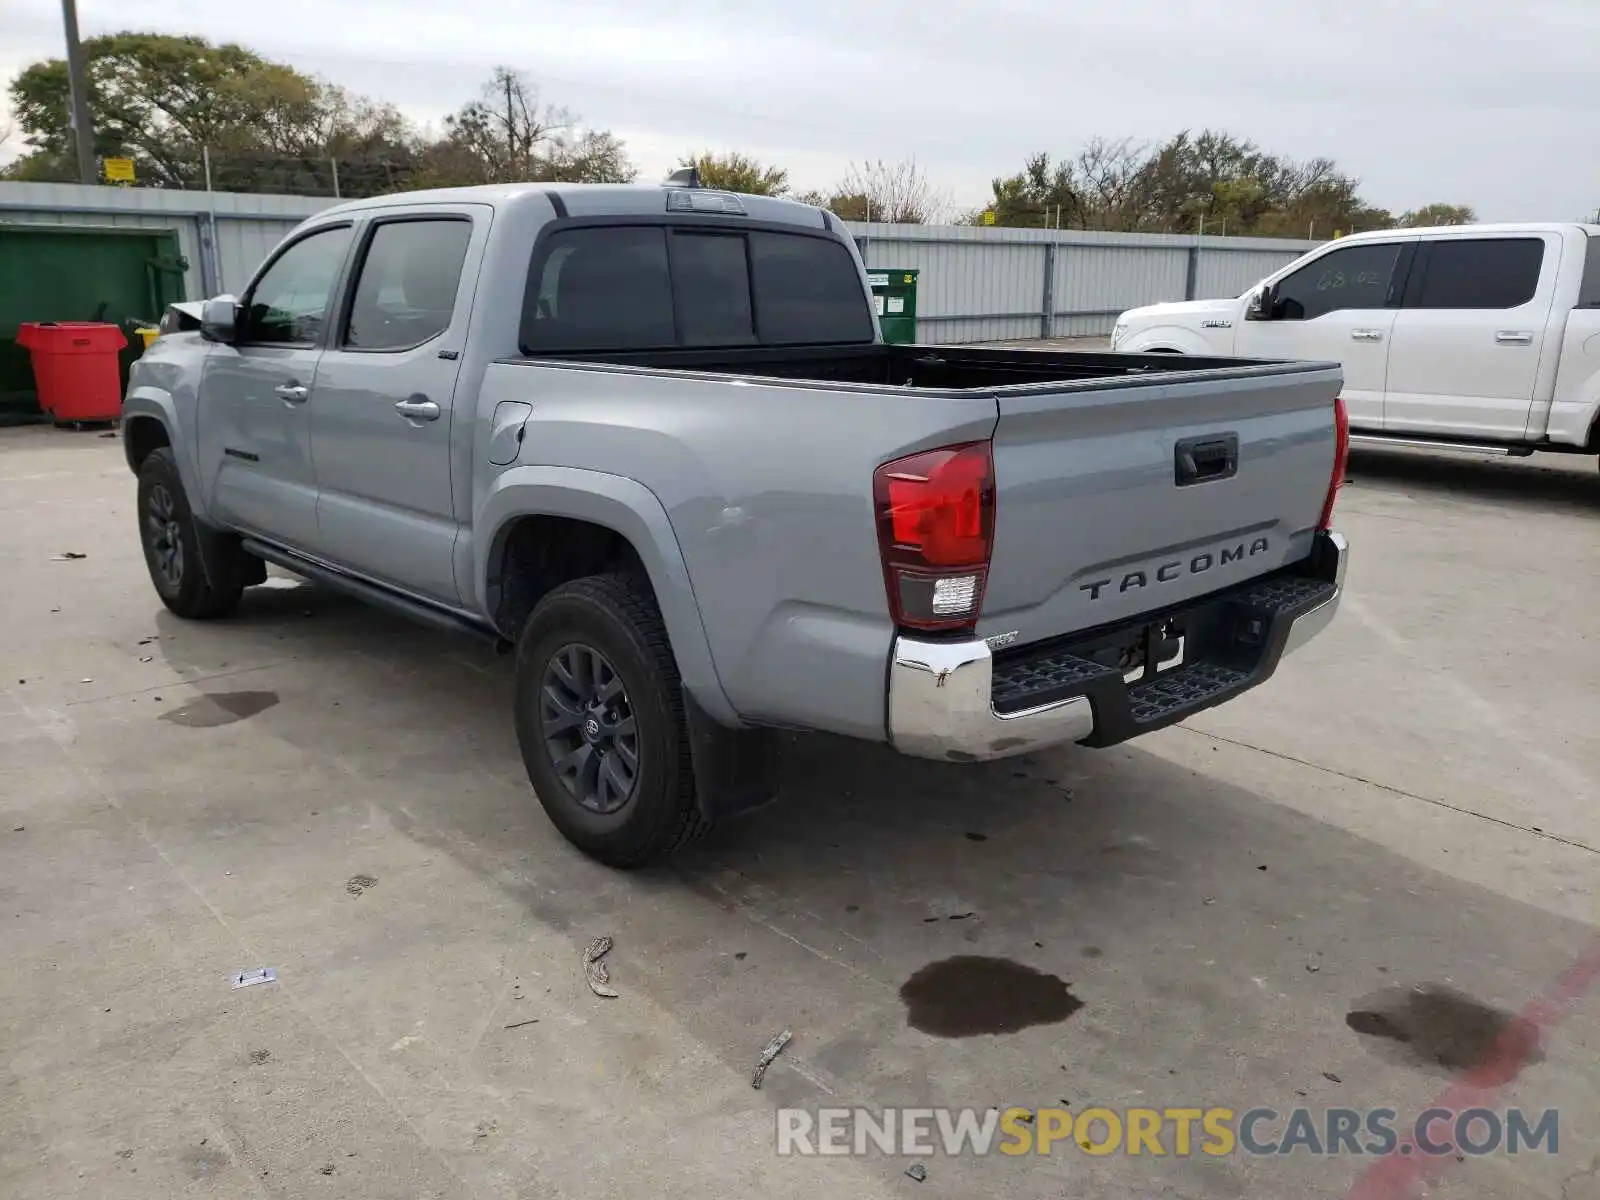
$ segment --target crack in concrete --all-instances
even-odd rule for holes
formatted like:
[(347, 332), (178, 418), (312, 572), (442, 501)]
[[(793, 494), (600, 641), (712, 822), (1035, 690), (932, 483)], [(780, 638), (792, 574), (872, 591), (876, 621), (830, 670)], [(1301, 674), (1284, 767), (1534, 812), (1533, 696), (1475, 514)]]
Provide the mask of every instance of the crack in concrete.
[(1185, 726), (1177, 726), (1182, 731), (1198, 737), (1247, 749), (1340, 778), (1370, 786), (1398, 796), (1428, 804), (1503, 827), (1599, 855), (1600, 849), (1585, 842), (1514, 822), (1440, 799), (1411, 792), (1399, 787), (1301, 758), (1294, 755), (1223, 735)]
[(1581, 1169), (1571, 1175), (1564, 1178), (1561, 1183), (1561, 1200), (1585, 1200), (1570, 1190), (1583, 1179), (1595, 1177), (1600, 1174), (1600, 1154), (1590, 1161), (1590, 1165), (1585, 1169)]

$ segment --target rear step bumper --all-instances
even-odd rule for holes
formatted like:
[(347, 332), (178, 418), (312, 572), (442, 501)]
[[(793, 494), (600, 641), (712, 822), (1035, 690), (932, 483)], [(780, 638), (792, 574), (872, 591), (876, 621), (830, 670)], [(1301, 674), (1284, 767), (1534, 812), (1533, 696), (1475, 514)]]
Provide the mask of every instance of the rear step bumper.
[[(1329, 624), (1338, 608), (1350, 552), (1345, 538), (1332, 532), (1319, 535), (1311, 557), (1288, 572), (1282, 572), (1200, 599), (1178, 611), (1152, 615), (1184, 626), (1184, 663), (1127, 683), (1121, 670), (1089, 660), (1080, 641), (1026, 649), (995, 659), (985, 641), (933, 642), (901, 637), (896, 640), (889, 682), (889, 738), (897, 750), (911, 756), (950, 761), (980, 761), (1014, 756), (1065, 741), (1105, 747), (1174, 723), (1266, 681), (1284, 655), (1304, 644)], [(1094, 635), (1097, 643), (1144, 626), (1142, 621)]]

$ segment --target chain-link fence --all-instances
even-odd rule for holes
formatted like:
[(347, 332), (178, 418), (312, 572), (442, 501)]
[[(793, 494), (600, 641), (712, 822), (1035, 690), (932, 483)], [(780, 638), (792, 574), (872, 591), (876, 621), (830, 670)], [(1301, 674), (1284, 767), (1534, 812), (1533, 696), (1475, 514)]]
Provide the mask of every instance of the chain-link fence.
[(130, 171), (124, 163), (106, 164), (107, 181), (126, 187), (151, 187), (187, 191), (204, 191), (339, 198), (358, 198), (430, 185), (416, 156), (400, 148), (369, 155), (288, 154), (262, 150), (211, 150), (207, 148), (192, 154), (132, 161), (131, 179), (116, 180), (113, 173)]

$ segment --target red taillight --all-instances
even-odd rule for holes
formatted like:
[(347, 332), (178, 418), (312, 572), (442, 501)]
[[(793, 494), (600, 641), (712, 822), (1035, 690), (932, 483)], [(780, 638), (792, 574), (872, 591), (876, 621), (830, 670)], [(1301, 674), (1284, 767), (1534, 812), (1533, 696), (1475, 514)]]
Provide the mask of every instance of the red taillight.
[(1321, 531), (1331, 529), (1332, 515), (1339, 491), (1345, 480), (1349, 452), (1350, 436), (1348, 413), (1343, 398), (1339, 395), (1334, 401), (1336, 431), (1335, 456), (1325, 502), (1318, 526)]
[(897, 625), (932, 630), (972, 628), (979, 615), (992, 548), (995, 517), (995, 486), (991, 443), (984, 441), (923, 452), (882, 465), (874, 473), (874, 497), (891, 615)]

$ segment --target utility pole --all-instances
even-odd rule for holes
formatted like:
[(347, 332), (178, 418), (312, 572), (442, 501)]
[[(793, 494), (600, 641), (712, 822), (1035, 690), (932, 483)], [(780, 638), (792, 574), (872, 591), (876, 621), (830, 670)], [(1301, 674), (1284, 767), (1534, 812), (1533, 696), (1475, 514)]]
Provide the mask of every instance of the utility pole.
[(87, 77), (80, 44), (75, 0), (62, 0), (62, 7), (71, 100), (71, 119), (80, 181), (85, 184), (94, 184), (98, 182), (95, 162), (93, 128), (88, 101)]
[(504, 76), (508, 143), (508, 161), (510, 169), (509, 176), (513, 180), (521, 177), (516, 168), (516, 149), (515, 120), (513, 106), (513, 79), (508, 69)]

